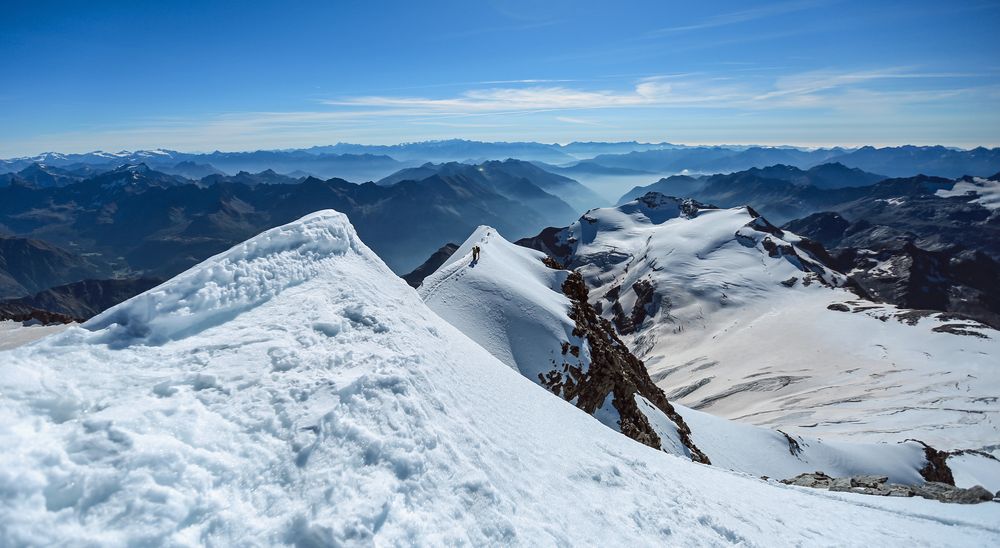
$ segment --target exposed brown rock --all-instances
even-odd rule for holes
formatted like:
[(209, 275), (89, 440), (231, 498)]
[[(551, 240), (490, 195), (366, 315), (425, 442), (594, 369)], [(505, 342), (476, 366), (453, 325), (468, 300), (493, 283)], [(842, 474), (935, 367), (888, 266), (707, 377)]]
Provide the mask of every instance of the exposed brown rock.
[(920, 444), (924, 447), (925, 456), (927, 463), (920, 471), (922, 477), (929, 482), (938, 482), (954, 486), (955, 484), (952, 472), (947, 464), (948, 452), (937, 450), (922, 441), (913, 439), (908, 441), (913, 441)]
[(66, 315), (37, 309), (27, 308), (23, 310), (0, 310), (0, 320), (11, 321), (26, 323), (39, 323), (44, 325), (67, 324), (81, 320)]
[(661, 440), (634, 400), (636, 393), (644, 397), (672, 420), (677, 427), (680, 438), (694, 461), (709, 464), (709, 459), (694, 443), (690, 436), (690, 428), (669, 402), (662, 390), (653, 383), (642, 361), (635, 357), (617, 336), (610, 322), (600, 317), (588, 303), (588, 288), (579, 272), (572, 272), (563, 284), (562, 289), (572, 302), (570, 316), (576, 324), (573, 335), (585, 339), (589, 345), (591, 362), (587, 372), (573, 365), (563, 364), (564, 375), (542, 379), (544, 385), (567, 400), (575, 400), (578, 407), (592, 415), (612, 394), (612, 403), (620, 417), (620, 429), (623, 434), (652, 447), (661, 448)]
[(648, 315), (655, 313), (653, 305), (655, 294), (655, 286), (649, 280), (639, 280), (633, 284), (632, 289), (637, 294), (637, 299), (631, 314), (631, 321), (634, 328), (642, 325)]
[(612, 320), (614, 321), (614, 325), (618, 333), (625, 335), (633, 333), (635, 329), (635, 326), (632, 321), (631, 316), (626, 315), (624, 310), (620, 302), (616, 300), (612, 306)]
[(558, 270), (562, 270), (566, 268), (566, 267), (554, 259), (546, 255), (542, 260), (543, 264), (548, 267), (554, 269)]

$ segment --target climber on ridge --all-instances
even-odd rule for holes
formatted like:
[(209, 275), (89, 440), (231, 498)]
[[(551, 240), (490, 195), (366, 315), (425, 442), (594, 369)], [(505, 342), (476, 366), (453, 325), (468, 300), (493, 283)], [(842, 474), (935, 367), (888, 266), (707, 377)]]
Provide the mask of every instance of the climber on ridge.
[(473, 262), (478, 262), (480, 254), (480, 248), (477, 244), (475, 247), (474, 245), (472, 249), (473, 257)]

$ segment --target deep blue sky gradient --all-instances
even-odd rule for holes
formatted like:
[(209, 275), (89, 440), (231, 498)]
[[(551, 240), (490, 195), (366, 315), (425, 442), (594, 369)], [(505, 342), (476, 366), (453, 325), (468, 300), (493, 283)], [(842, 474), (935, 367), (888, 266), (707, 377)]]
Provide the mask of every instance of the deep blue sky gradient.
[(0, 158), (51, 150), (71, 152), (163, 147), (187, 150), (282, 148), (341, 142), (385, 143), (457, 137), (490, 140), (637, 140), (691, 143), (745, 143), (819, 145), (895, 144), (1000, 145), (1000, 1), (924, 1), (778, 0), (773, 2), (559, 1), (395, 2), (4, 2), (0, 25)]

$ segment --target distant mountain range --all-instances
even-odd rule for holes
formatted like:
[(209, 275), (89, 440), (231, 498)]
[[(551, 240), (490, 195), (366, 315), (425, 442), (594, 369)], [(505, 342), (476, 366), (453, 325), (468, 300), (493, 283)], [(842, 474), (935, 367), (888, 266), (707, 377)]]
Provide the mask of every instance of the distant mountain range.
[(866, 298), (908, 308), (934, 310), (964, 315), (1000, 328), (1000, 302), (992, 290), (1000, 276), (1000, 174), (987, 178), (968, 177), (956, 180), (925, 176), (885, 179), (871, 184), (882, 177), (834, 162), (805, 170), (783, 165), (719, 175), (695, 177), (680, 175), (672, 176), (645, 187), (636, 187), (619, 200), (623, 205), (652, 192), (692, 198), (722, 207), (736, 207), (747, 204), (795, 233), (813, 239), (831, 251), (827, 263), (852, 277), (855, 288)]
[(835, 207), (835, 211), (823, 211), (789, 223), (784, 227), (822, 243), (832, 254), (830, 263), (839, 270), (850, 273), (859, 291), (867, 298), (908, 308), (944, 311), (970, 317), (1000, 329), (1000, 298), (996, 291), (1000, 274), (1000, 202), (989, 199), (1000, 194), (1000, 178), (1000, 173), (990, 179), (974, 178), (952, 181), (924, 177), (886, 180), (872, 187), (867, 195)]
[(0, 174), (20, 171), (36, 163), (69, 171), (60, 176), (77, 177), (93, 174), (79, 171), (89, 168), (111, 169), (125, 163), (144, 163), (159, 171), (191, 178), (200, 178), (218, 172), (234, 174), (240, 171), (257, 172), (269, 169), (299, 178), (309, 175), (325, 178), (336, 177), (357, 182), (378, 180), (402, 168), (419, 166), (427, 162), (438, 163), (460, 162), (476, 164), (491, 160), (517, 159), (544, 164), (543, 168), (568, 176), (703, 173), (722, 173), (781, 164), (807, 169), (825, 163), (838, 162), (846, 166), (895, 177), (923, 174), (954, 178), (966, 175), (987, 176), (1000, 170), (1000, 148), (963, 150), (937, 146), (919, 146), (806, 149), (787, 146), (689, 146), (666, 143), (611, 142), (574, 142), (563, 145), (532, 142), (486, 142), (463, 140), (446, 140), (388, 145), (365, 145), (341, 143), (303, 149), (239, 152), (187, 153), (160, 149), (143, 151), (95, 152), (80, 154), (46, 153), (37, 156), (0, 160)]
[[(857, 285), (875, 293), (867, 296), (906, 306), (963, 313), (995, 325), (1000, 306), (971, 307), (958, 303), (978, 299), (998, 257), (995, 206), (1000, 200), (993, 178), (889, 177), (900, 171), (980, 172), (993, 166), (998, 150), (961, 151), (942, 147), (914, 147), (805, 150), (788, 147), (688, 147), (666, 143), (571, 143), (566, 145), (443, 141), (376, 147), (342, 144), (305, 150), (194, 154), (162, 150), (114, 153), (54, 154), (1, 162), (0, 173), (0, 233), (9, 235), (0, 264), (0, 299), (23, 298), (55, 286), (91, 279), (145, 276), (165, 278), (264, 230), (325, 207), (345, 211), (363, 239), (398, 272), (415, 271), (407, 278), (416, 283), (441, 262), (419, 266), (445, 243), (459, 241), (479, 225), (490, 224), (512, 238), (531, 236), (549, 226), (564, 226), (584, 211), (611, 202), (568, 175), (622, 182), (651, 179), (661, 170), (697, 165), (719, 169), (780, 159), (784, 162), (713, 175), (677, 174), (631, 190), (618, 201), (623, 204), (652, 191), (724, 207), (751, 206), (776, 223), (800, 222), (793, 231), (808, 235), (831, 249), (831, 265), (857, 273)], [(916, 290), (887, 288), (887, 284), (916, 286), (935, 268), (960, 289), (945, 296), (918, 300)], [(889, 260), (915, 265), (897, 268), (895, 281), (864, 279), (864, 273)], [(341, 178), (312, 177), (309, 172), (324, 171), (374, 175), (377, 183), (355, 184)], [(448, 158), (501, 157), (464, 164)], [(872, 172), (852, 165), (851, 161), (882, 168)], [(519, 152), (529, 159), (502, 158)]]
[[(378, 185), (389, 186), (405, 180), (421, 180), (435, 175), (447, 178), (462, 178), (473, 181), (509, 198), (525, 202), (552, 217), (555, 225), (567, 220), (599, 203), (602, 199), (588, 188), (573, 179), (549, 172), (531, 163), (519, 160), (509, 159), (504, 161), (489, 161), (474, 165), (452, 162), (441, 164), (427, 163), (419, 167), (403, 169), (379, 181)], [(568, 211), (573, 212), (566, 217)]]
[(618, 200), (618, 204), (629, 202), (649, 192), (659, 192), (667, 195), (693, 198), (723, 207), (734, 207), (748, 204), (753, 206), (771, 219), (781, 222), (812, 213), (839, 203), (861, 198), (869, 191), (864, 189), (885, 177), (835, 163), (830, 163), (803, 170), (789, 165), (776, 165), (764, 168), (753, 168), (732, 173), (707, 176), (673, 175), (646, 186), (635, 187), (626, 193)]
[[(337, 177), (359, 182), (376, 180), (406, 165), (387, 156), (367, 154), (336, 154), (314, 153), (299, 150), (285, 151), (217, 152), (206, 154), (196, 154), (162, 150), (112, 153), (97, 152), (82, 154), (69, 154), (47, 153), (34, 157), (0, 160), (0, 173), (19, 172), (35, 164), (41, 165), (45, 171), (57, 170), (75, 176), (92, 174), (93, 170), (106, 171), (124, 164), (144, 164), (164, 173), (179, 175), (188, 178), (199, 178), (213, 174), (234, 174), (240, 171), (257, 172), (271, 169), (280, 173), (293, 173), (297, 172), (320, 177)], [(89, 169), (92, 173), (80, 173)], [(0, 179), (0, 185), (4, 184), (4, 179)]]
[(48, 323), (55, 319), (59, 321), (83, 321), (98, 314), (108, 308), (150, 289), (164, 280), (139, 277), (138, 279), (122, 279), (86, 280), (53, 287), (29, 296), (16, 299), (0, 300), (0, 319), (15, 319), (19, 321), (34, 320)]
[(50, 287), (88, 278), (104, 277), (110, 274), (110, 268), (88, 258), (36, 239), (0, 236), (0, 299), (23, 297), (43, 290)]
[[(446, 164), (396, 174), (393, 184), (354, 184), (342, 179), (292, 178), (269, 171), (228, 175), (212, 174), (196, 182), (155, 170), (145, 164), (129, 165), (61, 186), (40, 186), (15, 178), (0, 190), (0, 228), (17, 236), (37, 238), (88, 254), (88, 261), (100, 265), (101, 270), (169, 277), (207, 257), (268, 228), (279, 225), (320, 208), (335, 208), (348, 214), (364, 240), (400, 273), (413, 269), (444, 242), (457, 240), (481, 224), (501, 225), (506, 232), (524, 237), (552, 224), (563, 224), (577, 216), (590, 191), (571, 179), (548, 173), (530, 163), (511, 160), (478, 165)], [(97, 276), (76, 276), (28, 286), (10, 283), (10, 296), (22, 296), (54, 285)], [(573, 198), (578, 209), (542, 188)]]
[(579, 162), (578, 166), (595, 166), (660, 173), (722, 173), (780, 164), (807, 169), (821, 164), (834, 163), (888, 176), (902, 177), (920, 174), (954, 178), (966, 175), (987, 176), (1000, 170), (1000, 148), (988, 149), (982, 147), (970, 150), (957, 150), (939, 146), (920, 147), (912, 146), (876, 148), (867, 146), (854, 150), (838, 148), (809, 150), (767, 147), (754, 147), (741, 150), (721, 147), (702, 147), (661, 149), (631, 152), (626, 154), (604, 154)]

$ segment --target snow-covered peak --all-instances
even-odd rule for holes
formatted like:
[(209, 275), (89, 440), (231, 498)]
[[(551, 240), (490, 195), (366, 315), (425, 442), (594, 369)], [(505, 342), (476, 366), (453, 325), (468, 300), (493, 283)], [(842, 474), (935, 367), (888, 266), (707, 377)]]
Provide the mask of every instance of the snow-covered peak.
[(267, 301), (288, 288), (302, 283), (324, 272), (330, 261), (347, 253), (366, 254), (368, 260), (376, 262), (374, 255), (360, 244), (356, 233), (345, 215), (331, 210), (323, 210), (309, 215), (295, 222), (269, 230), (227, 251), (206, 260), (154, 289), (139, 295), (108, 310), (87, 322), (84, 326), (92, 330), (104, 330), (103, 337), (121, 343), (126, 341), (153, 344), (193, 334)]
[(626, 213), (642, 212), (651, 223), (658, 224), (667, 220), (681, 216), (691, 217), (696, 216), (700, 209), (719, 209), (713, 206), (702, 204), (694, 200), (669, 196), (656, 192), (650, 192), (617, 208)]
[(142, 174), (150, 172), (151, 170), (148, 165), (142, 162), (137, 163), (129, 163), (123, 164), (114, 170), (116, 172), (123, 172), (137, 174)]
[[(426, 278), (418, 291), (425, 302), (449, 323), (462, 326), (462, 330), (503, 362), (532, 379), (549, 370), (553, 361), (562, 361), (561, 343), (571, 339), (580, 346), (579, 338), (571, 336), (574, 326), (568, 315), (571, 302), (560, 289), (569, 272), (549, 268), (543, 264), (543, 253), (516, 245), (506, 240), (492, 227), (480, 225), (444, 264)], [(477, 245), (480, 249), (479, 261), (473, 261), (473, 249)], [(496, 329), (500, 323), (505, 329)]]
[(602, 289), (599, 294), (617, 289), (624, 294), (637, 283), (660, 281), (677, 285), (679, 304), (686, 300), (685, 292), (706, 296), (714, 293), (721, 306), (731, 304), (734, 300), (755, 298), (773, 290), (786, 289), (796, 284), (781, 284), (788, 280), (815, 280), (832, 286), (843, 285), (845, 277), (828, 268), (800, 246), (801, 238), (773, 226), (748, 207), (720, 209), (655, 193), (649, 194), (618, 207), (592, 210), (557, 235), (551, 247), (561, 262), (579, 268), (592, 286)]
[(134, 155), (139, 157), (164, 158), (164, 157), (169, 158), (174, 154), (172, 152), (167, 150), (157, 148), (159, 149), (135, 151)]
[[(496, 357), (526, 377), (591, 414), (602, 423), (633, 438), (673, 454), (703, 460), (703, 456), (685, 437), (686, 428), (658, 389), (649, 381), (644, 386), (655, 393), (648, 393), (631, 378), (645, 375), (642, 364), (629, 355), (610, 331), (610, 325), (603, 326), (592, 312), (582, 310), (586, 297), (573, 295), (567, 282), (570, 272), (544, 262), (545, 254), (508, 242), (491, 227), (480, 226), (459, 248), (446, 263), (424, 280), (418, 292), (429, 307)], [(471, 251), (478, 246), (481, 253), (477, 261)]]

